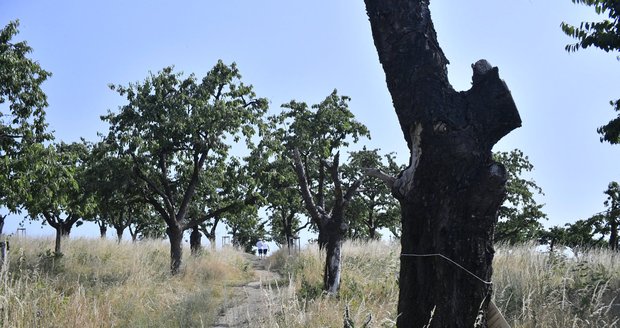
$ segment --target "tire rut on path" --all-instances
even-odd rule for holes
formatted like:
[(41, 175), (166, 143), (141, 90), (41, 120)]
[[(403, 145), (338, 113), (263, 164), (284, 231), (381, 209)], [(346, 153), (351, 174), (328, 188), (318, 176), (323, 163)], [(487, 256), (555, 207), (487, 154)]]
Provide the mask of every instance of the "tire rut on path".
[(255, 274), (254, 280), (241, 286), (228, 286), (226, 292), (228, 296), (224, 302), (224, 306), (219, 315), (216, 319), (213, 328), (235, 327), (260, 327), (262, 323), (266, 322), (269, 316), (274, 314), (273, 304), (278, 304), (280, 295), (286, 286), (280, 286), (278, 291), (275, 287), (271, 288), (268, 286), (275, 286), (275, 283), (282, 278), (277, 272), (269, 271), (266, 265), (267, 261), (258, 258), (252, 255), (247, 255), (250, 261)]

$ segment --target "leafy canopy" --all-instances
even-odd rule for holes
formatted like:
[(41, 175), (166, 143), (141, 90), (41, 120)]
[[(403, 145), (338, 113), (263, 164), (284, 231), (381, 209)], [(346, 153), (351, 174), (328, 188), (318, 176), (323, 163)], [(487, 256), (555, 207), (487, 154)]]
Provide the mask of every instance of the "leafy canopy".
[[(597, 22), (582, 22), (578, 27), (564, 22), (561, 25), (562, 31), (566, 34), (578, 40), (577, 43), (567, 45), (565, 48), (568, 52), (574, 52), (582, 48), (586, 48), (593, 46), (603, 50), (607, 52), (620, 50), (620, 0), (572, 0), (573, 3), (582, 4), (593, 7), (598, 15), (607, 15), (607, 17)], [(620, 100), (610, 101), (610, 103), (619, 116), (612, 120), (605, 125), (598, 128), (597, 131), (601, 136), (601, 142), (606, 141), (612, 144), (620, 144)]]

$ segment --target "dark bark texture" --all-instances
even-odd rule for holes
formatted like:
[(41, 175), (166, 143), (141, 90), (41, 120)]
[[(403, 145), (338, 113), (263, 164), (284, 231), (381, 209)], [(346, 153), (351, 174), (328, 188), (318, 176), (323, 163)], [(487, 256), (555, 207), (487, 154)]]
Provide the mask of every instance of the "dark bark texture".
[(170, 266), (172, 275), (178, 274), (180, 269), (182, 258), (182, 250), (183, 230), (178, 227), (174, 226), (169, 226), (166, 231), (170, 241), (171, 253), (171, 262)]
[(192, 230), (190, 236), (190, 248), (191, 254), (196, 256), (200, 254), (202, 249), (201, 244), (201, 240), (202, 234), (200, 231), (198, 226), (197, 225), (191, 228)]
[[(499, 76), (497, 67), (492, 67), (485, 59), (473, 64), (472, 88), (468, 91), (456, 92), (448, 81), (446, 66), (448, 62), (438, 44), (429, 9), (429, 0), (365, 0), (374, 40), (400, 124), (411, 153), (410, 164), (393, 183), (392, 190), (401, 203), (402, 221), (400, 287), (397, 327), (421, 327), (430, 323), (430, 327), (486, 327), (486, 312), (491, 293), (491, 285), (481, 282), (491, 280), (493, 252), (492, 237), (499, 207), (505, 198), (506, 173), (504, 167), (493, 161), (491, 151), (494, 144), (509, 132), (521, 125), (521, 120), (509, 90)], [(441, 256), (433, 254), (440, 254), (459, 264), (463, 269)]]

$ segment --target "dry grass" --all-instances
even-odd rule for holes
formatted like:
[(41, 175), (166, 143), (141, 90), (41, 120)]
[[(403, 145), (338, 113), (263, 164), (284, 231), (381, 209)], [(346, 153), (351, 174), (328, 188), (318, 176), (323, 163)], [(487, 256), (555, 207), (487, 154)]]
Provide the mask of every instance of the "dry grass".
[[(494, 276), (495, 302), (512, 327), (620, 327), (620, 286), (620, 254), (602, 250), (589, 251), (574, 259), (568, 259), (558, 255), (535, 253), (532, 246), (510, 247), (500, 246), (497, 251), (494, 264)], [(399, 246), (376, 242), (371, 244), (357, 243), (346, 243), (344, 247), (341, 291), (339, 297), (331, 297), (321, 294), (323, 260), (316, 249), (305, 250), (299, 256), (288, 258), (283, 254), (273, 256), (274, 266), (292, 275), (291, 289), (294, 296), (281, 302), (279, 315), (274, 317), (269, 327), (341, 327), (347, 304), (355, 327), (362, 327), (372, 313), (371, 327), (393, 327), (397, 316), (396, 309), (398, 297), (397, 275), (399, 264)]]
[(3, 268), (0, 280), (0, 327), (198, 327), (211, 323), (226, 295), (227, 285), (241, 283), (250, 279), (248, 263), (238, 251), (230, 250), (210, 253), (194, 258), (186, 255), (181, 274), (171, 277), (169, 273), (169, 251), (167, 242), (154, 241), (140, 242), (135, 244), (91, 239), (68, 240), (64, 242), (64, 256), (58, 257), (48, 250), (53, 241), (44, 239), (14, 238), (11, 242), (11, 253), (9, 257), (8, 267)]
[[(171, 277), (168, 272), (169, 256), (168, 243), (163, 241), (140, 242), (135, 244), (91, 239), (65, 240), (65, 255), (59, 258), (45, 250), (51, 248), (54, 241), (42, 239), (13, 239), (9, 263), (0, 272), (0, 327), (202, 327), (211, 325), (223, 305), (238, 301), (231, 293), (232, 285), (239, 286), (252, 279), (252, 269), (246, 256), (235, 250), (229, 249), (207, 252), (199, 257), (185, 256), (181, 274)], [(517, 247), (498, 247), (494, 267), (495, 302), (513, 327), (619, 327), (620, 305), (620, 267), (619, 254), (601, 250), (587, 252), (574, 259), (532, 252), (530, 246)], [(263, 308), (273, 313), (261, 327), (342, 327), (346, 306), (355, 327), (361, 327), (373, 315), (369, 327), (393, 327), (397, 314), (399, 248), (397, 244), (348, 242), (344, 247), (341, 291), (339, 297), (330, 297), (321, 293), (323, 260), (317, 248), (309, 247), (296, 256), (288, 256), (286, 252), (278, 252), (269, 259), (271, 269), (281, 271), (283, 278), (276, 283), (265, 287), (265, 293), (276, 293), (279, 297), (266, 297)]]

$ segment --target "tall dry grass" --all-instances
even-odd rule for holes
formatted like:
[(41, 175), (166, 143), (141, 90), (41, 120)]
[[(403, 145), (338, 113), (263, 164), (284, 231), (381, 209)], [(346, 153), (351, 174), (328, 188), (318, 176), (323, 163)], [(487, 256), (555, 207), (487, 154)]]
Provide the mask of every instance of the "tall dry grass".
[[(49, 251), (53, 244), (53, 240), (23, 238), (11, 240), (11, 251), (8, 262), (0, 271), (0, 327), (209, 327), (225, 307), (240, 299), (231, 286), (240, 286), (253, 279), (252, 264), (247, 255), (232, 249), (209, 251), (198, 257), (191, 257), (186, 250), (181, 275), (169, 276), (169, 245), (162, 241), (139, 242), (135, 244), (91, 239), (66, 240), (64, 256), (58, 257)], [(510, 247), (497, 247), (494, 265), (494, 301), (513, 327), (619, 327), (620, 313), (620, 265), (618, 253), (601, 250), (586, 251), (574, 259), (532, 252), (532, 246)], [(310, 247), (293, 256), (288, 256), (288, 252), (277, 252), (267, 260), (270, 268), (282, 273), (282, 279), (264, 286), (265, 300), (261, 309), (274, 313), (258, 326), (265, 327), (342, 327), (346, 308), (355, 327), (361, 327), (370, 319), (369, 327), (393, 327), (397, 316), (399, 253), (399, 245), (380, 242), (365, 243), (347, 242), (344, 246), (341, 290), (337, 298), (322, 294), (323, 257), (316, 247)]]
[(187, 250), (181, 274), (174, 276), (169, 275), (169, 251), (167, 242), (155, 241), (146, 241), (135, 243), (88, 239), (71, 239), (64, 242), (64, 254), (59, 256), (48, 250), (53, 246), (53, 240), (26, 238), (12, 238), (8, 262), (0, 271), (0, 327), (198, 327), (208, 325), (220, 311), (222, 302), (229, 297), (228, 286), (239, 284), (252, 278), (248, 262), (239, 251), (231, 250), (211, 252), (199, 257), (190, 257)]
[[(568, 258), (555, 254), (536, 253), (531, 245), (514, 247), (499, 246), (495, 257), (493, 278), (495, 294), (494, 301), (512, 327), (620, 327), (620, 254), (604, 250), (594, 250), (583, 253), (577, 258)], [(355, 327), (362, 327), (371, 314), (370, 327), (393, 327), (397, 316), (396, 310), (398, 294), (399, 245), (379, 242), (367, 243), (349, 243), (344, 244), (342, 283), (339, 297), (329, 297), (321, 293), (323, 260), (317, 249), (311, 248), (294, 257), (289, 257), (282, 253), (272, 256), (273, 266), (291, 277), (290, 293), (292, 297), (282, 297), (280, 304), (270, 306), (278, 308), (278, 313), (266, 327), (342, 327), (346, 307)]]

